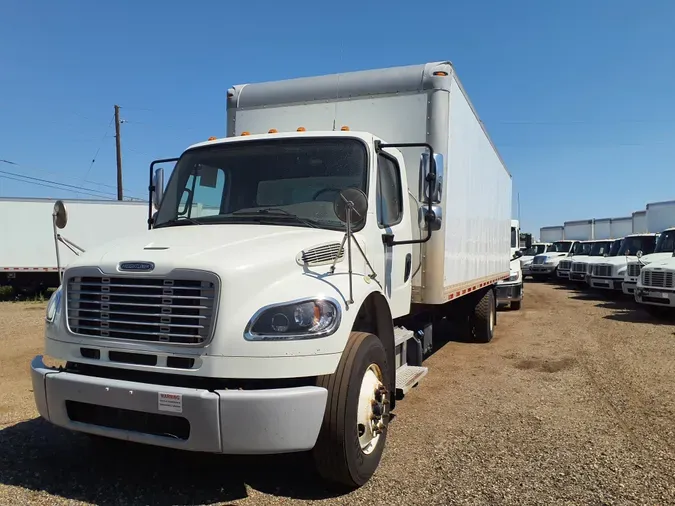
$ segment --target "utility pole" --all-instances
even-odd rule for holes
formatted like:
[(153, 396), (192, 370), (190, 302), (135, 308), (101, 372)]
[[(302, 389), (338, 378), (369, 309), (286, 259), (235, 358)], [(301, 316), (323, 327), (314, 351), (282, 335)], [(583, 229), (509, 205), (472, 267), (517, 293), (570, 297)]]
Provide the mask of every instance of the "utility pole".
[(115, 131), (116, 147), (117, 169), (117, 200), (122, 202), (123, 198), (122, 173), (121, 137), (120, 139), (120, 117), (119, 113), (120, 107), (117, 105), (114, 106), (115, 118)]

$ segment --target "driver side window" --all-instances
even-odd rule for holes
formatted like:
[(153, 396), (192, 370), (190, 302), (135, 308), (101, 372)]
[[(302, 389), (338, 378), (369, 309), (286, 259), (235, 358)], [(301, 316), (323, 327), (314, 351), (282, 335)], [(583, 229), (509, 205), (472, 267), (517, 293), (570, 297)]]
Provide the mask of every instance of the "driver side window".
[(378, 225), (382, 228), (391, 227), (401, 222), (403, 211), (403, 201), (400, 168), (394, 159), (379, 153), (378, 158), (377, 187), (376, 194), (376, 209)]

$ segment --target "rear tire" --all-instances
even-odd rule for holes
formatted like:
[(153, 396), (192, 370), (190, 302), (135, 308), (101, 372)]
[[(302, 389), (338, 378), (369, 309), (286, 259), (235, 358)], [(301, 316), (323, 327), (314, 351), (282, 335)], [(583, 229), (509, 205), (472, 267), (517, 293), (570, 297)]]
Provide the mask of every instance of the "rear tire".
[(484, 343), (490, 342), (493, 338), (496, 319), (496, 306), (494, 292), (491, 288), (483, 296), (474, 309), (473, 322), (473, 336), (475, 342)]
[[(363, 332), (352, 332), (350, 336), (335, 373), (319, 377), (316, 384), (329, 390), (322, 428), (312, 454), (318, 473), (326, 480), (352, 489), (362, 486), (372, 477), (378, 466), (385, 446), (389, 413), (389, 393), (386, 386), (390, 384), (390, 374), (395, 374), (390, 369), (382, 342), (375, 335)], [(376, 419), (370, 420), (372, 414)], [(376, 429), (377, 424), (382, 424)]]

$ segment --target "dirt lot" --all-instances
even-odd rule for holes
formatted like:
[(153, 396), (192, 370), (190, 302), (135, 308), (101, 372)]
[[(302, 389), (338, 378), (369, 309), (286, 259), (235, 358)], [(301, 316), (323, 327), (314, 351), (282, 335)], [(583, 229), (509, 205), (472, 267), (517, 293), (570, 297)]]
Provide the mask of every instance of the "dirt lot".
[(121, 444), (114, 449), (96, 447), (85, 437), (56, 429), (36, 418), (27, 368), (30, 358), (41, 349), (43, 304), (0, 304), (0, 504), (284, 504), (315, 501), (321, 504), (675, 504), (675, 325), (657, 324), (630, 303), (593, 298), (561, 287), (533, 283), (526, 285), (526, 299), (520, 312), (500, 312), (496, 338), (489, 346), (450, 342), (428, 360), (430, 372), (425, 381), (398, 405), (381, 466), (371, 483), (350, 495), (340, 496), (319, 487), (303, 456), (264, 458), (234, 458), (196, 455)]

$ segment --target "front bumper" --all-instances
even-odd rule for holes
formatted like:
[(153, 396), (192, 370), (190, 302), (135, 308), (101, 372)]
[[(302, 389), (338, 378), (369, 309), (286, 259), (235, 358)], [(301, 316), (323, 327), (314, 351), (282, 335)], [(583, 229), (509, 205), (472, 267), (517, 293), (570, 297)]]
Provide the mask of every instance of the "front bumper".
[(590, 286), (595, 289), (614, 290), (623, 290), (623, 278), (611, 278), (597, 277), (591, 276), (590, 281)]
[(634, 294), (636, 302), (643, 304), (647, 304), (657, 306), (675, 308), (675, 291), (668, 289), (645, 287), (636, 287)]
[(575, 281), (585, 282), (587, 280), (587, 276), (586, 272), (572, 271), (570, 271), (569, 278), (570, 280)]
[(498, 284), (496, 288), (496, 296), (498, 304), (507, 304), (514, 301), (521, 301), (523, 298), (523, 282), (517, 282), (519, 283), (509, 285), (503, 284)]
[(570, 279), (570, 270), (564, 270), (558, 269), (557, 273), (557, 277), (561, 279)]
[(637, 285), (637, 281), (628, 281), (624, 280), (622, 287), (623, 292), (625, 295), (634, 296)]
[(265, 454), (303, 451), (311, 449), (315, 444), (323, 419), (328, 390), (320, 387), (308, 386), (260, 390), (212, 390), (167, 386), (105, 378), (56, 370), (45, 366), (42, 356), (36, 356), (31, 363), (31, 375), (35, 401), (39, 414), (53, 424), (72, 430), (153, 445), (193, 451), (232, 454)]
[(530, 268), (531, 275), (549, 275), (555, 271), (556, 266), (549, 264), (533, 264)]

